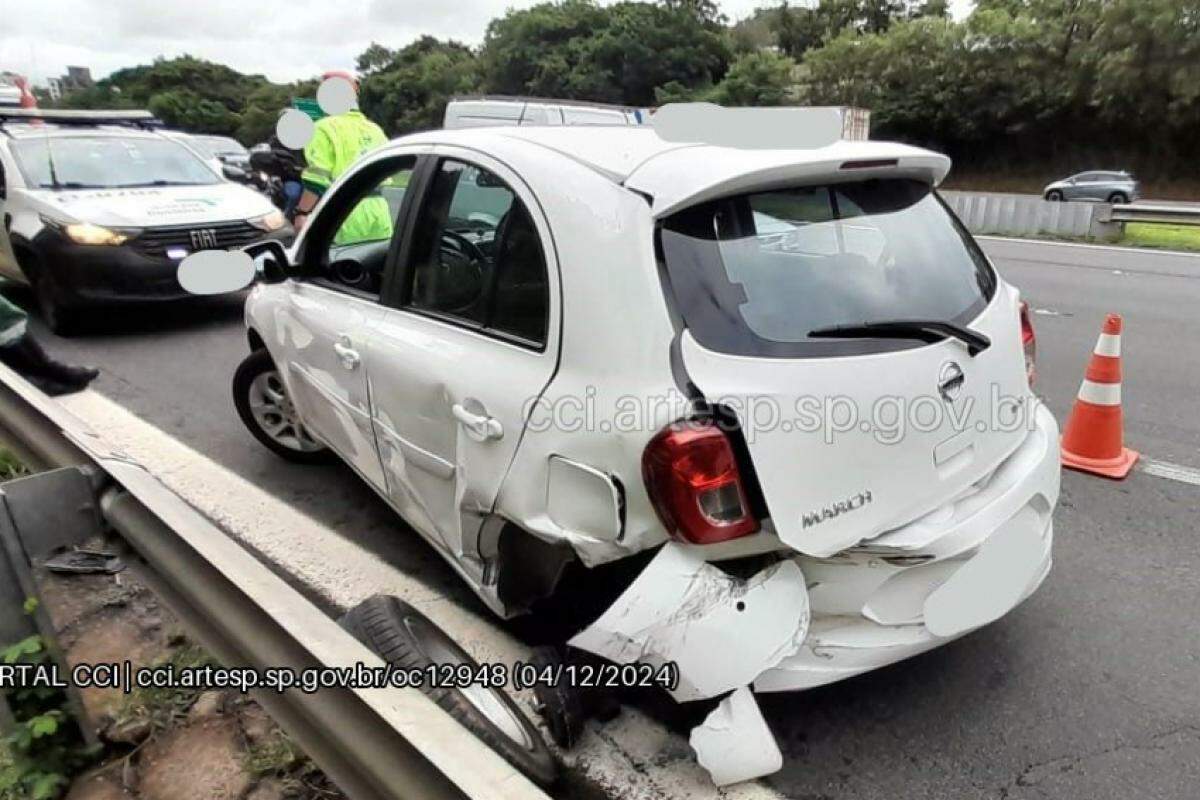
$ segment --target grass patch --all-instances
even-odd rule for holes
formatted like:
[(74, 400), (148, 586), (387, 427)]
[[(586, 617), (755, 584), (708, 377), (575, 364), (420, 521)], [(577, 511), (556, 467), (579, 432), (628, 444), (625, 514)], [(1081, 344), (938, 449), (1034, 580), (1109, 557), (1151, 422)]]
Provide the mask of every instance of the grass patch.
[(269, 775), (285, 775), (308, 760), (306, 756), (284, 731), (276, 729), (263, 742), (257, 743), (248, 748), (245, 755), (244, 764), (247, 771), (256, 776), (261, 777)]
[(1174, 225), (1139, 223), (1127, 223), (1121, 244), (1143, 247), (1195, 251), (1200, 251), (1200, 226)]
[[(202, 691), (197, 689), (175, 688), (137, 688), (124, 701), (115, 716), (115, 725), (121, 726), (140, 721), (148, 722), (153, 730), (162, 730), (172, 725), (176, 720), (186, 717), (188, 710)], [(192, 644), (185, 644), (157, 663), (173, 665), (177, 674), (182, 671), (218, 664), (204, 649)]]
[(29, 471), (17, 458), (12, 452), (4, 448), (0, 448), (0, 481), (5, 481), (27, 475)]

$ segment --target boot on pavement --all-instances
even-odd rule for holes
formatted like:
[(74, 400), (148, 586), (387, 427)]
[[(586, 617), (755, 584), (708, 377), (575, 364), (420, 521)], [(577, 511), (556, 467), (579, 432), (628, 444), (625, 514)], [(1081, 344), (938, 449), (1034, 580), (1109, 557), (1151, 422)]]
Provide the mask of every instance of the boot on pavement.
[(0, 348), (0, 361), (22, 375), (51, 396), (83, 390), (100, 372), (93, 367), (67, 365), (52, 358), (30, 334), (26, 333), (18, 340)]

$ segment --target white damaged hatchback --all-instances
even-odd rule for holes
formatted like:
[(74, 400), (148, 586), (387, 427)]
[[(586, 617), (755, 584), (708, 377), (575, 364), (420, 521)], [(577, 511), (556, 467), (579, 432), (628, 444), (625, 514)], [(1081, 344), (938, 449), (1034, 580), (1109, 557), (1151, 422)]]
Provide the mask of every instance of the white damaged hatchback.
[[(508, 128), (434, 131), (398, 139), (365, 158), (335, 184), (290, 252), (258, 245), (264, 275), (245, 305), (252, 354), (238, 371), (233, 391), (241, 416), (258, 439), (283, 456), (309, 462), (333, 453), (350, 465), (446, 558), (497, 615), (576, 612), (567, 651), (605, 664), (670, 666), (676, 701), (725, 698), (692, 737), (701, 760), (721, 784), (777, 769), (779, 757), (751, 694), (815, 687), (913, 656), (996, 620), (1034, 592), (1049, 572), (1059, 465), (1057, 425), (1031, 392), (1033, 334), (1024, 305), (935, 192), (951, 165), (945, 156), (899, 144), (839, 141), (791, 150), (666, 141), (649, 128), (608, 128)], [(364, 204), (373, 204), (389, 224), (362, 225)]]

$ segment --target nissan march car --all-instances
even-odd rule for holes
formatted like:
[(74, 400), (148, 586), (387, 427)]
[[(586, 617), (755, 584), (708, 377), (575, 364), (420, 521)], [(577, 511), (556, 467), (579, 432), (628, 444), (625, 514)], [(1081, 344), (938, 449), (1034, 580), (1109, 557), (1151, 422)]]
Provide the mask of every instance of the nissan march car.
[(203, 249), (235, 247), (293, 233), (282, 214), (259, 193), (227, 181), (191, 149), (152, 130), (153, 117), (147, 113), (19, 110), (0, 113), (0, 208), (15, 256), (11, 263), (0, 258), (0, 275), (18, 284), (32, 286), (43, 320), (59, 334), (78, 327), (87, 309), (110, 304), (184, 299), (190, 296), (175, 279), (179, 262), (191, 253)]
[[(289, 252), (275, 245), (252, 248), (263, 276), (244, 306), (250, 353), (234, 377), (234, 401), (252, 435), (292, 461), (342, 458), (446, 559), (496, 613), (507, 618), (553, 600), (567, 566), (594, 572), (627, 560), (636, 565), (598, 613), (580, 621), (569, 644), (612, 662), (669, 664), (677, 671), (676, 700), (708, 699), (748, 685), (756, 692), (808, 689), (927, 651), (996, 620), (1034, 592), (1049, 572), (1060, 467), (1056, 423), (1031, 392), (1033, 333), (1025, 307), (935, 191), (951, 165), (943, 155), (893, 143), (839, 141), (808, 149), (770, 150), (663, 141), (651, 128), (505, 128), (429, 132), (401, 138), (365, 157), (332, 187)], [(388, 204), (391, 229), (365, 240), (344, 235), (359, 203)]]

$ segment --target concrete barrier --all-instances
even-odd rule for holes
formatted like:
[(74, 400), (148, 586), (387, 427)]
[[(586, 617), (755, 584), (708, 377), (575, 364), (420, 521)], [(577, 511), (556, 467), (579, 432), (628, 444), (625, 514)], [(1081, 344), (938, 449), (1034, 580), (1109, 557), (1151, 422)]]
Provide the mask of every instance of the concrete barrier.
[(1101, 213), (1109, 208), (1106, 204), (1078, 202), (1050, 202), (1037, 197), (1029, 197), (1021, 195), (943, 191), (941, 195), (973, 234), (993, 234), (1015, 236), (1040, 236), (1091, 237), (1099, 239), (1112, 239), (1120, 236), (1120, 225), (1111, 222), (1111, 214)]

